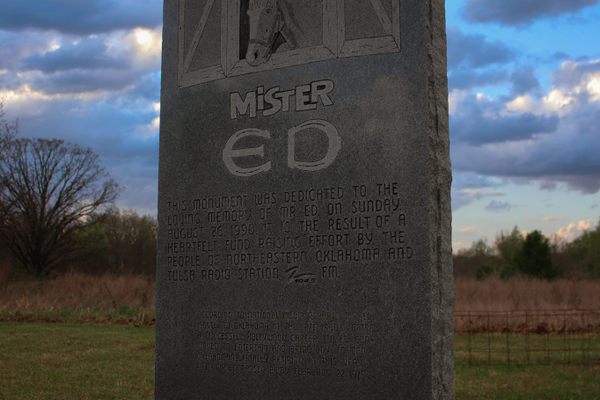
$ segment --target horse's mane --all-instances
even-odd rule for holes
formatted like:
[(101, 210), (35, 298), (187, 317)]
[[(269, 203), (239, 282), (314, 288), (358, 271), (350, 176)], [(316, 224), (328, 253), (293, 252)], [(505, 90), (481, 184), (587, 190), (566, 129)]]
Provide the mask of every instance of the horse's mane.
[(266, 7), (267, 3), (273, 0), (249, 0), (248, 3), (249, 9), (255, 9), (262, 8)]
[(282, 13), (285, 22), (285, 26), (283, 27), (282, 32), (287, 42), (293, 47), (298, 47), (300, 44), (305, 42), (306, 40), (304, 32), (301, 28), (294, 14), (292, 6), (288, 2), (287, 0), (279, 0), (279, 8)]

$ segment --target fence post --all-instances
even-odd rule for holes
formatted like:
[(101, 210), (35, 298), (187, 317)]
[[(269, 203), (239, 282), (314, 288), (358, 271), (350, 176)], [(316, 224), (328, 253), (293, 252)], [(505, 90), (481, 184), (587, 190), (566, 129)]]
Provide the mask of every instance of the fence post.
[(469, 310), (468, 317), (468, 332), (467, 336), (468, 356), (468, 365), (471, 366), (472, 364), (472, 351), (471, 347), (472, 333), (472, 320), (471, 313)]
[(525, 313), (525, 332), (526, 350), (526, 354), (527, 364), (530, 364), (530, 351), (529, 332), (529, 316), (527, 310)]
[(507, 359), (507, 363), (510, 367), (511, 362), (510, 353), (510, 324), (511, 316), (510, 312), (507, 312), (506, 315), (506, 328), (505, 326), (506, 332), (506, 343)]
[(567, 349), (567, 363), (571, 365), (571, 336), (569, 328), (569, 323), (570, 319), (568, 314), (567, 316), (567, 310), (565, 310), (565, 337)]
[[(457, 313), (457, 317), (462, 321), (468, 317), (468, 325), (465, 329), (463, 323), (460, 328), (466, 330), (468, 366), (501, 365), (503, 356), (507, 366), (538, 365), (586, 365), (600, 361), (600, 355), (595, 346), (600, 326), (600, 311), (577, 309), (556, 309), (558, 310), (535, 311), (527, 310), (519, 311), (471, 312)], [(483, 335), (477, 334), (486, 328), (487, 340), (487, 364), (485, 360)], [(522, 328), (524, 320), (524, 332), (512, 330)], [(512, 346), (514, 341), (515, 347), (514, 357)], [(521, 339), (525, 339), (525, 346), (522, 345)], [(458, 352), (464, 355), (464, 348)], [(481, 336), (481, 345), (477, 340)], [(523, 351), (525, 351), (525, 360), (523, 360)], [(515, 340), (511, 337), (516, 334)], [(504, 338), (504, 350), (502, 347)]]
[(588, 335), (586, 323), (586, 311), (582, 311), (581, 313), (582, 327), (582, 332), (583, 336), (581, 339), (581, 344), (582, 360), (585, 365), (587, 362), (587, 352), (586, 339)]
[(490, 314), (488, 311), (487, 316), (487, 334), (488, 354), (488, 366), (491, 365), (491, 329), (490, 318)]

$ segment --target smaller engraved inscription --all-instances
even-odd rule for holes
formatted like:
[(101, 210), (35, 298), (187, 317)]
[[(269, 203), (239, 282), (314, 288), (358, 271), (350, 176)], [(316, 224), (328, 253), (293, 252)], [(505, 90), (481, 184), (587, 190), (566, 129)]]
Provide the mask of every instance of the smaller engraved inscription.
[(333, 381), (359, 381), (368, 376), (369, 365), (365, 355), (374, 341), (374, 333), (377, 329), (373, 316), (368, 313), (348, 313), (340, 315), (331, 310), (299, 312), (292, 311), (252, 310), (234, 312), (221, 310), (206, 310), (200, 312), (200, 321), (194, 334), (199, 343), (198, 367), (204, 371), (213, 370), (238, 374), (243, 372), (253, 375), (278, 376), (299, 376), (327, 378)]
[(169, 211), (166, 217), (168, 237), (164, 250), (167, 255), (168, 281), (180, 284), (204, 283), (223, 284), (242, 281), (251, 284), (259, 282), (277, 282), (282, 286), (313, 285), (328, 281), (336, 281), (347, 275), (347, 269), (357, 265), (364, 268), (377, 269), (389, 264), (396, 268), (409, 268), (418, 256), (412, 243), (406, 205), (402, 201), (402, 186), (397, 182), (376, 182), (369, 184), (357, 184), (348, 186), (320, 187), (224, 196), (172, 200), (167, 203)]

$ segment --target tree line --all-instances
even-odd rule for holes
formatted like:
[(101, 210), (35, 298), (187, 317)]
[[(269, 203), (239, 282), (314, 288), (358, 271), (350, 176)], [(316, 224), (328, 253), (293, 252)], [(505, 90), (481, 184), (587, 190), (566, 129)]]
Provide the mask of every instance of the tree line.
[[(77, 270), (89, 273), (155, 273), (157, 223), (154, 218), (139, 215), (132, 211), (121, 211), (112, 206), (119, 193), (119, 187), (100, 164), (98, 156), (91, 150), (58, 140), (18, 138), (18, 123), (6, 121), (0, 101), (0, 268), (10, 265), (14, 271), (42, 278), (68, 270)], [(600, 278), (600, 222), (595, 229), (586, 232), (571, 243), (553, 242), (537, 230), (524, 235), (516, 227), (510, 232), (501, 232), (492, 245), (484, 240), (477, 241), (469, 248), (458, 252), (454, 257), (454, 270), (456, 276), (474, 276), (481, 280), (494, 275), (506, 280), (518, 274), (543, 279), (554, 279), (562, 276), (576, 278)]]
[(43, 278), (62, 271), (76, 269), (92, 273), (119, 272), (153, 273), (155, 266), (156, 242), (156, 222), (152, 217), (140, 216), (133, 212), (121, 212), (112, 206), (120, 191), (119, 186), (101, 165), (98, 156), (90, 149), (54, 139), (18, 138), (18, 123), (5, 120), (1, 102), (0, 105), (0, 258), (0, 267), (10, 265), (16, 272)]
[(587, 231), (571, 242), (567, 242), (556, 239), (550, 239), (537, 230), (524, 234), (515, 226), (511, 232), (500, 232), (492, 244), (483, 239), (474, 242), (471, 247), (460, 251), (454, 256), (455, 276), (470, 276), (482, 279), (494, 276), (506, 279), (519, 275), (542, 279), (552, 280), (560, 277), (580, 279), (600, 279), (600, 221), (595, 228)]
[(102, 212), (91, 215), (86, 221), (79, 224), (77, 229), (73, 229), (68, 243), (69, 251), (65, 252), (63, 246), (56, 256), (62, 262), (40, 269), (29, 266), (13, 254), (4, 237), (0, 241), (0, 256), (5, 262), (0, 264), (0, 268), (11, 268), (14, 276), (31, 276), (41, 279), (68, 272), (79, 272), (98, 275), (107, 273), (120, 274), (139, 274), (154, 275), (156, 266), (157, 236), (157, 223), (154, 217), (139, 214), (131, 210), (122, 211), (115, 207), (110, 207)]

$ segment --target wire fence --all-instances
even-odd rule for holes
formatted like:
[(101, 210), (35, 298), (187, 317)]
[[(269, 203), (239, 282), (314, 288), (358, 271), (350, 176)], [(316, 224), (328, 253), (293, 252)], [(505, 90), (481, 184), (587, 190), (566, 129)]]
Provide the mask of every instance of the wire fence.
[(525, 365), (547, 365), (558, 364), (591, 365), (600, 364), (600, 310), (547, 310), (543, 311), (471, 311), (467, 312), (459, 311), (455, 313), (455, 354), (457, 364), (470, 366)]

